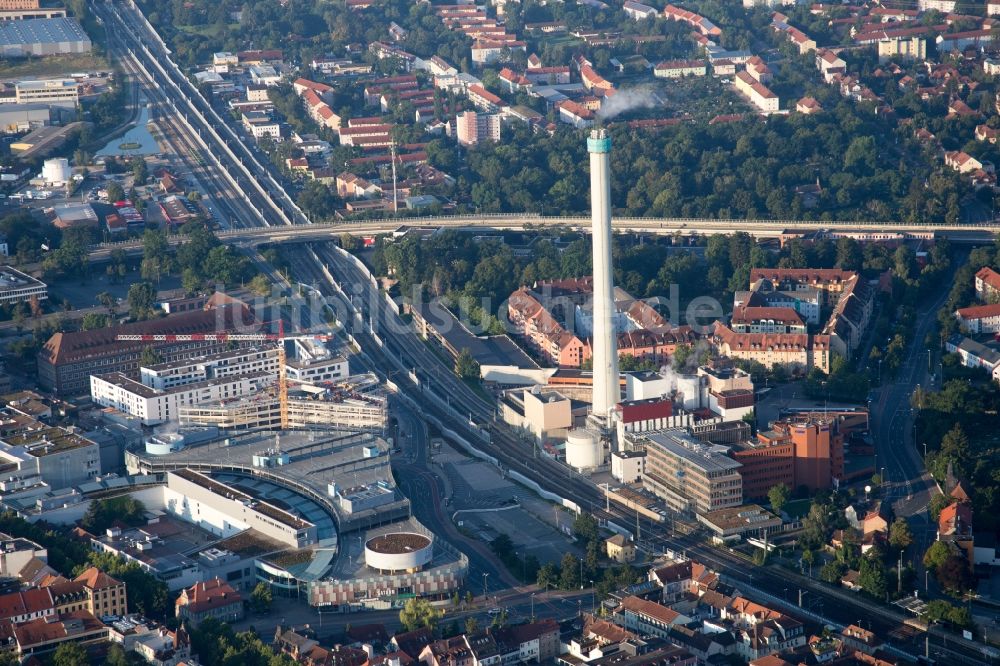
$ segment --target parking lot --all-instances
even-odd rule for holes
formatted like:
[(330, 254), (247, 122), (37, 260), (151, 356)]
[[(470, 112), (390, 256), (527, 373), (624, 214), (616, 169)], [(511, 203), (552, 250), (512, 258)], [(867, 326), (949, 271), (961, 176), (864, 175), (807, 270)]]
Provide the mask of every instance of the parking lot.
[(440, 464), (451, 492), (446, 501), (446, 510), (461, 530), (487, 543), (501, 534), (507, 534), (512, 540), (518, 553), (534, 555), (541, 562), (558, 562), (567, 551), (581, 555), (568, 533), (574, 517), (570, 513), (538, 497), (527, 489), (501, 476), (495, 467), (483, 461), (468, 457), (444, 445), (436, 449), (433, 458), (435, 464)]

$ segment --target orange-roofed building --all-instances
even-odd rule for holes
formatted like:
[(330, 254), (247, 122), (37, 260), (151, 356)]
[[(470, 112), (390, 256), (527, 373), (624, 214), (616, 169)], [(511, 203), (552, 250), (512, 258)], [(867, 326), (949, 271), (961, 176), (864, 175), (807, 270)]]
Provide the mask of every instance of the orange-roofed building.
[(626, 629), (642, 635), (651, 635), (665, 638), (669, 635), (671, 627), (675, 624), (684, 624), (690, 621), (689, 618), (672, 609), (657, 603), (634, 596), (624, 598), (614, 611), (615, 615), (621, 618), (620, 623)]
[(122, 616), (127, 614), (127, 595), (125, 583), (114, 578), (92, 566), (75, 578), (74, 582), (82, 585), (88, 598), (89, 610), (95, 617), (116, 616)]
[(183, 590), (175, 602), (175, 612), (177, 617), (195, 627), (202, 621), (208, 618), (214, 618), (224, 622), (234, 622), (243, 618), (244, 612), (242, 596), (228, 584), (216, 578), (208, 581), (203, 581)]

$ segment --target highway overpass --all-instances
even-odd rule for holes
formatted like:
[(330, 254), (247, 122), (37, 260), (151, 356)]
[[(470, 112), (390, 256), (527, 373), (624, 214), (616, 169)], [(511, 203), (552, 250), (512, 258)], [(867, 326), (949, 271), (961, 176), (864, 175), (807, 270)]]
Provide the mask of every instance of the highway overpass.
[[(617, 232), (651, 233), (669, 235), (677, 233), (706, 235), (744, 231), (762, 239), (779, 237), (785, 230), (810, 230), (825, 229), (862, 232), (873, 234), (895, 233), (917, 239), (943, 235), (955, 242), (978, 243), (992, 242), (1000, 230), (1000, 224), (916, 224), (885, 222), (706, 219), (617, 217), (612, 220)], [(591, 223), (590, 217), (550, 217), (527, 214), (396, 218), (223, 230), (216, 233), (227, 244), (252, 247), (273, 243), (326, 241), (346, 233), (354, 235), (368, 235), (389, 233), (403, 226), (438, 227), (477, 230), (483, 232), (494, 230), (522, 230), (555, 227), (589, 230)], [(141, 240), (94, 245), (91, 252), (91, 261), (105, 260), (112, 249), (137, 250), (141, 248)], [(174, 237), (171, 242), (181, 242), (184, 237)]]

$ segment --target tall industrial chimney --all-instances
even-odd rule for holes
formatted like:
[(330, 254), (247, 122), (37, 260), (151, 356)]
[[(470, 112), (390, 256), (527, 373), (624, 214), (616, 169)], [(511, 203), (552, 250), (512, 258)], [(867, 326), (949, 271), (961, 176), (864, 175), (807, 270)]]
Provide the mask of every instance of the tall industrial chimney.
[(620, 400), (620, 390), (614, 311), (612, 268), (610, 188), (610, 174), (609, 155), (612, 141), (604, 129), (591, 130), (587, 143), (590, 161), (592, 220), (593, 272), (593, 391), (592, 414), (607, 423), (610, 411)]

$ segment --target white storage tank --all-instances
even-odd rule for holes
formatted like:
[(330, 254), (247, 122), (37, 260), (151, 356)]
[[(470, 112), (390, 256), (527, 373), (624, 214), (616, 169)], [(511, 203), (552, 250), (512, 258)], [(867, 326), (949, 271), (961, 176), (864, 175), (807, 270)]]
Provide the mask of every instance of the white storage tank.
[(52, 186), (60, 186), (70, 181), (72, 174), (72, 170), (69, 165), (68, 159), (64, 158), (52, 158), (45, 161), (43, 165), (42, 176), (46, 184)]
[(599, 433), (592, 429), (577, 428), (569, 431), (567, 438), (565, 450), (567, 464), (575, 469), (593, 469), (603, 464), (603, 447)]

